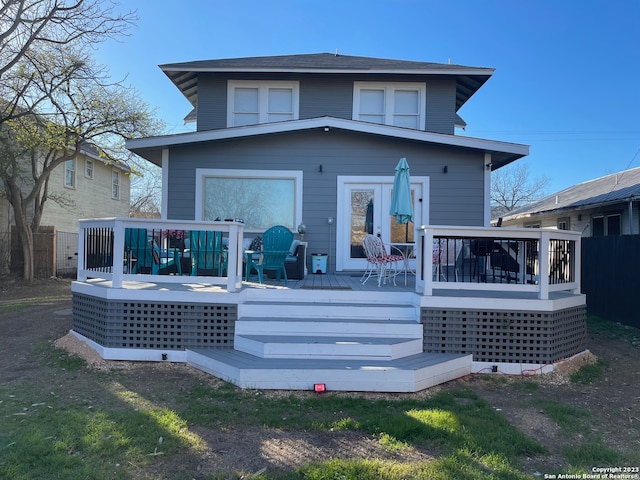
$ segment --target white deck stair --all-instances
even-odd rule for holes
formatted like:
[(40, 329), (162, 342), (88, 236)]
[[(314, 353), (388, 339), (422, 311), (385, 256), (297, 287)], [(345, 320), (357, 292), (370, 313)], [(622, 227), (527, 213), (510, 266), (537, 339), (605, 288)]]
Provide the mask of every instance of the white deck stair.
[(419, 309), (398, 295), (357, 298), (360, 303), (354, 301), (354, 296), (341, 298), (340, 292), (300, 292), (296, 297), (282, 298), (272, 291), (268, 296), (258, 292), (239, 307), (239, 318), (235, 326), (234, 349), (192, 350), (187, 353), (188, 362), (194, 366), (245, 388), (312, 390), (315, 383), (325, 383), (328, 390), (410, 392), (416, 391), (466, 375), (471, 372), (471, 355), (423, 354), (423, 330), (419, 320)]

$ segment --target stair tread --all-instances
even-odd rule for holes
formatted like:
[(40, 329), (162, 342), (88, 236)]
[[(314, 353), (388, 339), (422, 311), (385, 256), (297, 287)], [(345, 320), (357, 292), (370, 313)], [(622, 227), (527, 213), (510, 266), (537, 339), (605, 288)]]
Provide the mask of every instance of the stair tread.
[(356, 345), (385, 345), (398, 344), (417, 340), (421, 342), (421, 338), (405, 337), (368, 337), (356, 336), (352, 337), (344, 336), (339, 336), (297, 335), (272, 335), (264, 334), (260, 335), (246, 334), (239, 334), (238, 336), (244, 338), (264, 343), (310, 344), (344, 344), (345, 346)]
[(246, 316), (248, 317), (243, 316), (236, 321), (239, 322), (245, 321), (250, 322), (310, 322), (333, 323), (381, 323), (414, 324), (419, 323), (414, 319), (399, 319), (377, 318), (345, 318), (325, 317), (321, 318), (289, 317), (272, 317), (268, 316), (264, 317)]
[(322, 306), (346, 306), (367, 307), (369, 306), (377, 308), (383, 308), (387, 307), (392, 308), (415, 308), (414, 305), (403, 303), (378, 303), (364, 302), (342, 301), (330, 301), (326, 302), (310, 301), (299, 301), (291, 300), (273, 301), (249, 300), (244, 302), (244, 305), (255, 305), (276, 306), (280, 305), (293, 306), (311, 306), (315, 307)]
[(393, 360), (349, 359), (297, 359), (293, 360), (284, 358), (264, 358), (232, 349), (189, 349), (203, 356), (225, 362), (234, 367), (264, 370), (276, 369), (281, 370), (319, 370), (323, 369), (332, 370), (350, 370), (368, 368), (387, 370), (416, 370), (459, 359), (466, 358), (471, 365), (471, 355), (465, 354), (448, 354), (420, 353)]

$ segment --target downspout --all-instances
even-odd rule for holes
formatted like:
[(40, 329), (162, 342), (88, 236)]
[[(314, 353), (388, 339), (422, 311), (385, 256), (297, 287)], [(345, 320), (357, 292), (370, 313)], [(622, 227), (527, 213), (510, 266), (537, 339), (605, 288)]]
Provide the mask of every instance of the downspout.
[(629, 234), (633, 236), (633, 200), (629, 198), (628, 205), (628, 213), (629, 217), (628, 221), (629, 225)]

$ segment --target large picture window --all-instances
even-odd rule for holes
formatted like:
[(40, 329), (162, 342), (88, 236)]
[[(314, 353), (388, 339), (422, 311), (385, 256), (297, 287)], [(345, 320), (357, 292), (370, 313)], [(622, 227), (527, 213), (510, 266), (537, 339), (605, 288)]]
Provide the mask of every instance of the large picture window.
[(228, 104), (227, 123), (228, 127), (250, 125), (298, 119), (299, 109), (298, 111), (299, 86), (298, 82), (267, 82), (245, 81), (228, 81)]
[(302, 183), (302, 171), (266, 171), (197, 169), (196, 219), (208, 221), (231, 219), (243, 219), (246, 231), (263, 231), (274, 225), (283, 225), (293, 230), (301, 223)]
[(355, 82), (354, 89), (353, 119), (374, 123), (382, 124), (414, 129), (424, 129), (426, 104), (425, 97), (425, 85), (418, 83), (400, 83), (388, 84), (368, 82)]

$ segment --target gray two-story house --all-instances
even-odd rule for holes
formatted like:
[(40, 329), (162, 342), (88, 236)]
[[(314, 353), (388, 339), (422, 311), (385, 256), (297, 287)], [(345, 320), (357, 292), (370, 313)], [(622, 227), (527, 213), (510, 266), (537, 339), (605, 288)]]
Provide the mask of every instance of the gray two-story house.
[[(493, 74), (493, 69), (431, 63), (345, 56), (325, 53), (317, 54), (214, 60), (161, 65), (162, 69), (194, 107), (187, 119), (196, 123), (196, 132), (129, 141), (128, 148), (162, 168), (165, 180), (163, 210), (165, 218), (204, 220), (239, 218), (245, 220), (245, 234), (260, 232), (277, 223), (295, 230), (304, 222), (310, 252), (329, 252), (329, 271), (357, 270), (365, 268), (361, 246), (363, 217), (373, 213), (373, 234), (380, 234), (385, 242), (413, 240), (413, 226), (397, 229), (388, 213), (395, 165), (401, 157), (407, 157), (411, 170), (415, 224), (489, 226), (489, 188), (490, 172), (528, 154), (528, 146), (455, 135), (456, 126), (465, 124), (457, 112)], [(334, 219), (334, 228), (329, 226), (329, 218)]]
[[(317, 385), (330, 390), (415, 391), (474, 372), (536, 373), (553, 370), (555, 363), (584, 351), (586, 300), (580, 292), (580, 236), (574, 232), (490, 227), (490, 173), (528, 154), (528, 146), (456, 135), (456, 128), (465, 126), (459, 111), (491, 76), (494, 69), (327, 54), (315, 54), (200, 61), (164, 65), (160, 67), (193, 106), (185, 120), (195, 122), (195, 132), (129, 140), (127, 148), (163, 168), (162, 219), (92, 219), (80, 223), (78, 282), (73, 283), (74, 333), (108, 359), (185, 362), (245, 388), (312, 389)], [(273, 279), (261, 283), (248, 276), (256, 254), (249, 242), (276, 224), (282, 226), (288, 242), (306, 244), (311, 258), (329, 256), (325, 272), (306, 258), (308, 272), (286, 282)], [(409, 163), (413, 222), (398, 225), (390, 214), (395, 168), (402, 157)], [(400, 260), (374, 283), (361, 275), (382, 257), (365, 256), (362, 239), (378, 241), (402, 247)], [(191, 239), (222, 238), (208, 249), (219, 261), (213, 273), (198, 273), (193, 245), (174, 247), (175, 234)], [(140, 239), (154, 248), (145, 257)]]

